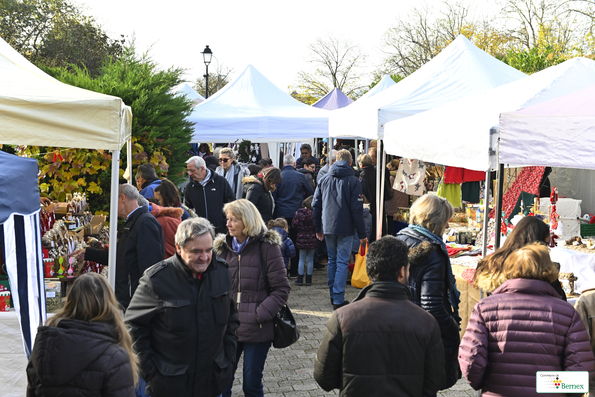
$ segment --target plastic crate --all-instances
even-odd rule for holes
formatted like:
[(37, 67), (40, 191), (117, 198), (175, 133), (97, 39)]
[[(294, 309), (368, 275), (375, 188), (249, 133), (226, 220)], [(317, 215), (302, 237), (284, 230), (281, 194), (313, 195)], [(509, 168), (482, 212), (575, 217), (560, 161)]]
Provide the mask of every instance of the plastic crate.
[(580, 233), (582, 238), (588, 237), (595, 236), (595, 224), (581, 224), (580, 227)]

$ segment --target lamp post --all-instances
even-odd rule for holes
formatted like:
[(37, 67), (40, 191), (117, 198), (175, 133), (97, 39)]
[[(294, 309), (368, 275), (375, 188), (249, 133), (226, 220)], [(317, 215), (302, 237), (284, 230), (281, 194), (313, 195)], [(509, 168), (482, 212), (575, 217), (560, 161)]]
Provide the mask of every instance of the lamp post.
[(212, 54), (212, 52), (208, 45), (207, 45), (203, 51), (202, 53), (204, 62), (206, 67), (206, 74), (204, 75), (205, 79), (205, 99), (209, 97), (208, 90), (208, 67), (211, 62)]

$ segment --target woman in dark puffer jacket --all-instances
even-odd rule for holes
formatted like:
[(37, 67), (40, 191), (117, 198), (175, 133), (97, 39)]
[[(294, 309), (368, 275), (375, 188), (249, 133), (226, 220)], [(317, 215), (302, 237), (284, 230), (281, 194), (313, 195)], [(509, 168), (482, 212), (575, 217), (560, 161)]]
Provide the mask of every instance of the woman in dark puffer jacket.
[(244, 198), (253, 203), (259, 212), (265, 224), (273, 219), (273, 214), (274, 202), (271, 193), (276, 190), (276, 184), (282, 183), (281, 171), (277, 168), (271, 167), (264, 170), (264, 174), (262, 178), (255, 176), (249, 176), (242, 179), (242, 183), (244, 187)]
[[(237, 331), (238, 339), (236, 360), (234, 373), (240, 357), (244, 352), (243, 379), (242, 385), (245, 396), (263, 396), (262, 374), (269, 349), (274, 338), (273, 318), (286, 303), (289, 296), (290, 287), (280, 248), (282, 244), (279, 234), (273, 230), (268, 230), (256, 208), (251, 202), (245, 199), (240, 199), (224, 205), (224, 211), (227, 217), (228, 235), (217, 235), (214, 244), (214, 250), (219, 258), (223, 259), (228, 263), (232, 281), (232, 296), (238, 308), (240, 325)], [(233, 379), (227, 390), (223, 392), (224, 397), (230, 397)], [(265, 276), (267, 280), (270, 292), (265, 288)]]
[(27, 397), (58, 396), (135, 397), (135, 384), (137, 380), (137, 359), (132, 349), (132, 340), (125, 326), (119, 306), (109, 285), (104, 277), (95, 273), (88, 273), (79, 277), (74, 283), (68, 295), (66, 304), (55, 316), (47, 320), (45, 326), (39, 327), (34, 346), (27, 368), (28, 388)]
[(400, 231), (396, 237), (406, 243), (410, 249), (409, 259), (410, 265), (409, 287), (413, 298), (413, 302), (434, 316), (439, 325), (444, 348), (446, 379), (446, 383), (441, 390), (448, 388), (455, 384), (461, 375), (457, 357), (460, 340), (459, 327), (461, 319), (458, 314), (459, 296), (446, 247), (441, 237), (449, 222), (454, 212), (452, 205), (446, 200), (435, 195), (426, 194), (415, 201), (410, 210), (410, 226)]
[[(535, 243), (526, 246), (510, 254), (504, 263), (500, 274), (506, 281), (495, 290), (492, 295), (481, 300), (474, 308), (459, 350), (459, 361), (465, 377), (474, 389), (482, 389), (482, 396), (539, 396), (559, 394), (538, 394), (536, 390), (537, 371), (588, 371), (592, 380), (595, 373), (595, 363), (588, 335), (577, 311), (569, 304), (562, 300), (550, 283), (558, 277), (558, 269), (551, 261), (548, 249), (542, 244)], [(488, 274), (481, 274), (479, 279), (492, 276)]]

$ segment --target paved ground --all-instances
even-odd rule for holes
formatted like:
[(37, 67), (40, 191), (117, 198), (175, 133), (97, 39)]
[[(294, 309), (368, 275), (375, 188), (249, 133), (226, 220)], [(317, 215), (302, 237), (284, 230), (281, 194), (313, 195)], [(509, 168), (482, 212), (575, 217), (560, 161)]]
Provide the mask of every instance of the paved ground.
[[(297, 343), (285, 349), (277, 349), (271, 348), (266, 362), (263, 379), (265, 395), (271, 397), (303, 397), (337, 395), (339, 390), (326, 392), (320, 388), (313, 378), (314, 359), (323, 335), (326, 322), (332, 313), (332, 309), (326, 285), (326, 271), (315, 270), (313, 276), (313, 285), (309, 287), (303, 286), (297, 287), (291, 279), (292, 288), (289, 302), (300, 329), (301, 337)], [(463, 379), (450, 389), (438, 393), (439, 396), (454, 397), (462, 397), (477, 396), (477, 392), (473, 391)], [(232, 396), (242, 396), (241, 381), (242, 362), (240, 361), (233, 389)], [(348, 285), (346, 292), (346, 299), (351, 300), (357, 296), (359, 290)]]

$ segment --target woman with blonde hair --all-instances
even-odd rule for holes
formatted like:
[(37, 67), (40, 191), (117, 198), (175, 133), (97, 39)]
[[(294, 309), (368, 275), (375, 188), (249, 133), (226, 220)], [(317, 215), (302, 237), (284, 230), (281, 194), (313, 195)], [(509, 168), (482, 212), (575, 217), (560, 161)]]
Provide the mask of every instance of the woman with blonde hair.
[(54, 316), (48, 319), (45, 326), (39, 327), (33, 350), (27, 368), (28, 388), (27, 397), (40, 396), (134, 396), (137, 381), (138, 361), (132, 347), (132, 340), (125, 326), (119, 305), (106, 279), (101, 275), (94, 273), (86, 273), (75, 280), (69, 293), (64, 307)]
[(475, 390), (482, 389), (482, 396), (540, 396), (536, 391), (536, 371), (588, 371), (592, 379), (595, 371), (595, 363), (588, 335), (577, 311), (569, 304), (561, 300), (550, 283), (558, 278), (558, 267), (551, 261), (547, 247), (539, 243), (533, 243), (513, 252), (506, 258), (500, 273), (504, 281), (490, 296), (483, 299), (475, 305), (459, 350), (459, 362), (466, 379)]
[[(533, 243), (538, 243), (547, 244), (550, 240), (550, 230), (548, 225), (538, 218), (531, 216), (526, 216), (518, 222), (511, 233), (507, 237), (502, 247), (495, 251), (494, 253), (479, 261), (474, 277), (474, 286), (486, 292), (490, 293), (500, 286), (507, 279), (502, 275), (504, 263), (510, 254), (527, 245)], [(557, 277), (550, 283), (563, 300), (566, 300), (566, 295)]]
[(458, 348), (460, 340), (459, 327), (461, 320), (458, 313), (459, 296), (448, 253), (442, 236), (454, 212), (452, 205), (447, 200), (432, 194), (426, 194), (415, 201), (410, 210), (410, 225), (398, 233), (396, 237), (406, 243), (410, 249), (410, 274), (408, 282), (413, 302), (434, 316), (440, 327), (445, 356), (446, 383), (441, 390), (448, 388), (455, 384), (461, 375), (457, 359)]
[[(259, 212), (252, 202), (245, 199), (240, 199), (227, 204), (223, 208), (227, 218), (228, 235), (219, 234), (214, 242), (214, 249), (218, 257), (223, 259), (228, 263), (232, 281), (232, 296), (238, 308), (240, 326), (237, 331), (238, 343), (234, 373), (242, 353), (244, 353), (242, 386), (245, 396), (263, 396), (262, 376), (267, 355), (274, 337), (273, 318), (286, 303), (289, 296), (290, 287), (281, 251), (282, 240), (276, 231), (268, 230)], [(224, 397), (230, 397), (233, 379), (227, 390), (223, 393)], [(268, 285), (268, 291), (265, 285), (265, 278)]]

